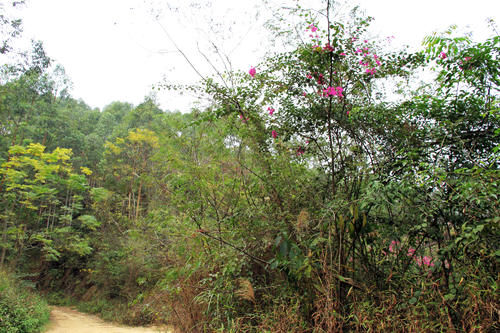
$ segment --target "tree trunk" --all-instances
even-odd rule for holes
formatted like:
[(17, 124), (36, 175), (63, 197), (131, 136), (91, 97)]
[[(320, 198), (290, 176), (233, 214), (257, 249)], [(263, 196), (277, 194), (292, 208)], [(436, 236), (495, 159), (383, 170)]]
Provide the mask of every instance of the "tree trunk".
[(141, 198), (142, 182), (140, 182), (138, 192), (137, 206), (135, 214), (135, 219), (137, 219), (139, 214), (140, 202)]

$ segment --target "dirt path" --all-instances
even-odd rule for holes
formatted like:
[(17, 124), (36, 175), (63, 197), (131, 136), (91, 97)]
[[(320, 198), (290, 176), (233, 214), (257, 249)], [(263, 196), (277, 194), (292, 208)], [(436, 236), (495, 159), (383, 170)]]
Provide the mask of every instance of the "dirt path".
[(95, 316), (82, 313), (67, 307), (52, 307), (50, 318), (50, 322), (45, 333), (149, 333), (170, 332), (156, 328), (136, 327), (128, 327), (106, 322)]

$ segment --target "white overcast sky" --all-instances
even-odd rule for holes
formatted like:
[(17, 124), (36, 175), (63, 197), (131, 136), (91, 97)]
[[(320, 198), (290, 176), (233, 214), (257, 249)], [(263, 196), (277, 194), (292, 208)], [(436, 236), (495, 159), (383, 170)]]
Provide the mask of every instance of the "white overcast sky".
[[(24, 37), (43, 41), (48, 55), (63, 66), (74, 85), (72, 95), (83, 100), (92, 107), (102, 108), (113, 101), (126, 101), (138, 105), (151, 91), (151, 86), (166, 76), (169, 80), (177, 82), (192, 82), (198, 78), (175, 49), (165, 32), (186, 52), (203, 74), (210, 74), (210, 69), (197, 50), (197, 41), (204, 52), (206, 43), (210, 36), (210, 28), (224, 32), (219, 36), (233, 36), (214, 40), (217, 45), (222, 45), (235, 69), (247, 70), (250, 66), (257, 63), (263, 51), (265, 32), (257, 27), (262, 21), (260, 15), (253, 9), (257, 0), (212, 0), (213, 6), (197, 8), (197, 17), (192, 21), (173, 8), (166, 9), (168, 5), (197, 3), (197, 1), (166, 0), (29, 0), (19, 15), (23, 18)], [(473, 31), (476, 39), (481, 40), (494, 34), (486, 25), (486, 18), (490, 17), (498, 21), (500, 17), (500, 1), (496, 0), (356, 0), (368, 15), (375, 17), (373, 32), (385, 36), (396, 36), (395, 45), (407, 44), (413, 46), (419, 45), (423, 37), (435, 31), (442, 31), (452, 24)], [(175, 97), (169, 92), (159, 91), (158, 99), (163, 109), (186, 111), (192, 99)], [(213, 19), (213, 27), (206, 23)], [(279, 3), (296, 3), (290, 0)], [(153, 19), (158, 14), (158, 20)]]

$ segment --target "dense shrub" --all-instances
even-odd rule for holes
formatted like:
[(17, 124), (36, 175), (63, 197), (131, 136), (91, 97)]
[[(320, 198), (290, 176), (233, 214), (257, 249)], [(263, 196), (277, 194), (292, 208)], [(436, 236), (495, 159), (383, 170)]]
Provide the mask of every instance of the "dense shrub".
[(0, 333), (21, 333), (40, 332), (43, 325), (48, 323), (50, 311), (45, 301), (28, 288), (27, 284), (15, 280), (12, 275), (4, 271), (0, 271)]

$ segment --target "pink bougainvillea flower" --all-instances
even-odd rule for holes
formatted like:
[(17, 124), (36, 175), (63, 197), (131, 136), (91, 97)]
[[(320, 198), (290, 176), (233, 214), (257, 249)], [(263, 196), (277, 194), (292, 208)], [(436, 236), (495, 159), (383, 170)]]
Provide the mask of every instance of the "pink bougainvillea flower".
[(326, 51), (333, 51), (333, 48), (330, 44), (326, 44), (324, 48), (322, 48)]
[(318, 29), (315, 25), (311, 24), (312, 25), (309, 25), (308, 29), (311, 29), (312, 32), (316, 32)]
[(318, 82), (317, 80), (318, 84), (323, 84), (323, 78), (324, 78), (323, 74), (320, 73), (318, 77)]
[(277, 137), (277, 132), (274, 130), (272, 130), (272, 134), (271, 132), (273, 138), (276, 139)]
[(428, 256), (424, 256), (422, 259), (422, 263), (427, 266), (432, 266), (430, 267), (434, 266), (434, 263), (432, 263), (432, 258)]
[(420, 266), (422, 265), (422, 257), (416, 257), (415, 260), (415, 261), (419, 267)]
[(306, 75), (307, 79), (312, 79), (312, 75), (310, 74), (308, 74)]
[(311, 34), (308, 36), (311, 38), (313, 38), (313, 35)]
[(340, 87), (329, 87), (323, 90), (324, 94), (324, 96), (334, 96), (343, 97), (342, 92), (343, 92), (343, 88), (339, 86)]
[(299, 147), (297, 150), (297, 156), (300, 156), (304, 154), (305, 152), (302, 147)]
[(308, 95), (306, 94), (308, 93), (304, 92), (301, 94), (305, 97)]
[(376, 69), (374, 68), (367, 68), (366, 71), (367, 74), (374, 75), (376, 71)]
[(362, 53), (362, 50), (360, 49), (358, 49), (354, 52), (357, 53)]
[(368, 43), (368, 41), (366, 40), (364, 40), (364, 43)]
[(446, 60), (447, 56), (445, 52), (441, 52), (439, 56), (440, 58), (444, 60), (445, 58)]
[(414, 248), (410, 247), (408, 250), (407, 256), (412, 257), (414, 254), (416, 250)]
[(241, 114), (240, 113), (239, 118), (243, 121), (241, 122), (245, 123), (250, 119), (248, 118), (243, 118), (245, 117)]
[(342, 56), (346, 56), (347, 55), (343, 52), (339, 54)]
[(252, 78), (255, 77), (256, 73), (256, 69), (253, 67), (251, 67), (248, 73), (249, 73), (249, 74)]
[(377, 58), (376, 63), (376, 64), (380, 66), (381, 64), (381, 63)]
[(267, 109), (269, 113), (269, 115), (273, 115), (273, 114), (275, 110), (275, 109), (271, 107), (267, 107), (269, 108)]
[(378, 59), (378, 56), (375, 54), (373, 55), (374, 59)]
[(393, 240), (393, 242), (392, 240), (389, 246), (389, 251), (392, 253), (396, 252), (398, 245), (399, 247), (400, 242), (398, 241)]
[(352, 37), (352, 41), (356, 41), (358, 39), (356, 37)]
[(465, 56), (464, 61), (468, 61), (472, 58), (470, 57), (466, 57)]

